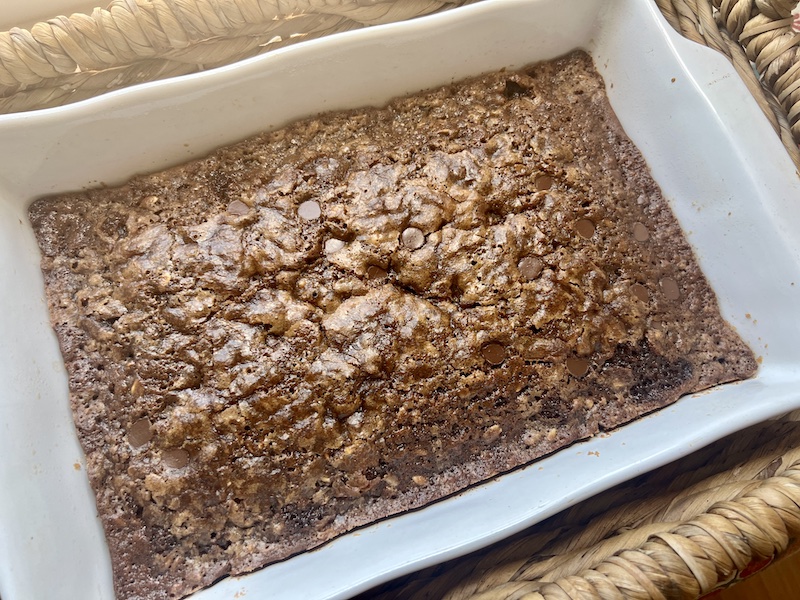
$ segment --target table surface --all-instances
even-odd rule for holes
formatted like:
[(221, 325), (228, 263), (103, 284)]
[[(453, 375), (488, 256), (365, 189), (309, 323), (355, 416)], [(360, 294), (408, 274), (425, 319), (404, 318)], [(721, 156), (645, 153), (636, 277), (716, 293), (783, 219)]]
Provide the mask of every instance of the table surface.
[(755, 598), (762, 600), (800, 600), (800, 552), (796, 552), (779, 560), (762, 571), (743, 581), (729, 588), (721, 590), (709, 596), (706, 600), (751, 600)]

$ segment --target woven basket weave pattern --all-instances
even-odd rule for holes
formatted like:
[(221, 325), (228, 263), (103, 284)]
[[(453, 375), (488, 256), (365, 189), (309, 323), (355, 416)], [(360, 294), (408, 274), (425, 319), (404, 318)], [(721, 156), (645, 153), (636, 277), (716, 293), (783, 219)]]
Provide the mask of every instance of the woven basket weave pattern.
[[(431, 568), (386, 585), (364, 597), (466, 600), (691, 599), (731, 582), (752, 564), (785, 553), (800, 535), (800, 422), (790, 417), (745, 431), (666, 467), (600, 495), (484, 551)], [(296, 42), (361, 27), (403, 20), (466, 4), (474, 0), (116, 0), (106, 8), (36, 24), (28, 30), (14, 29), (0, 34), (0, 113), (11, 113), (66, 104), (134, 84), (195, 72), (232, 62)], [(791, 31), (793, 0), (655, 0), (668, 22), (688, 38), (725, 54), (731, 61), (800, 170), (800, 34)]]
[(88, 98), (107, 91), (131, 85), (190, 73), (230, 63), (291, 43), (371, 25), (400, 21), (468, 3), (469, 0), (114, 0), (106, 9), (97, 8), (90, 15), (76, 14), (58, 17), (36, 24), (28, 30), (16, 28), (0, 34), (0, 114), (55, 106)]

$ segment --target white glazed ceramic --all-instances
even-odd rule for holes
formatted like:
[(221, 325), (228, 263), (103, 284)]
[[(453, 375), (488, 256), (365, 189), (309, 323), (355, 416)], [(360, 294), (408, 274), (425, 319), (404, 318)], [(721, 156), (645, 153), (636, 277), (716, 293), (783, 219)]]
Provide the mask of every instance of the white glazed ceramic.
[(113, 599), (107, 553), (68, 409), (66, 376), (46, 311), (36, 245), (25, 215), (31, 199), (47, 193), (121, 182), (129, 176), (180, 162), (256, 132), (319, 111), (385, 102), (389, 98), (499, 67), (518, 67), (583, 46), (593, 54), (622, 124), (641, 149), (683, 225), (727, 317), (764, 360), (757, 378), (684, 399), (668, 409), (422, 510), (391, 519), (245, 577), (227, 579), (194, 597), (198, 600), (343, 598), (397, 575), (458, 555), (502, 538), (617, 483), (679, 457), (743, 427), (800, 407), (800, 310), (800, 186), (792, 164), (751, 97), (723, 58), (676, 35), (648, 0), (487, 0), (455, 11), (305, 43), (212, 72), (141, 86), (63, 108), (0, 117), (0, 596), (5, 600)]

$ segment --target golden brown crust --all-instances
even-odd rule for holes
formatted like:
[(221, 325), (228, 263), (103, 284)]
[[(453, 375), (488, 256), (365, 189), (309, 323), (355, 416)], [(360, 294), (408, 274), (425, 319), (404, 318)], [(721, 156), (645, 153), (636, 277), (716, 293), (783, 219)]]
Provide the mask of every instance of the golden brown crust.
[(388, 107), (323, 115), (218, 151), (206, 159), (135, 180), (120, 188), (42, 199), (29, 210), (40, 243), (50, 309), (66, 362), (75, 417), (110, 546), (119, 598), (171, 598), (183, 596), (227, 574), (246, 572), (317, 545), (349, 529), (432, 501), (676, 400), (682, 394), (753, 374), (753, 355), (719, 316), (716, 301), (644, 162), (618, 124), (588, 55), (579, 53), (517, 73), (496, 73), (391, 103)]

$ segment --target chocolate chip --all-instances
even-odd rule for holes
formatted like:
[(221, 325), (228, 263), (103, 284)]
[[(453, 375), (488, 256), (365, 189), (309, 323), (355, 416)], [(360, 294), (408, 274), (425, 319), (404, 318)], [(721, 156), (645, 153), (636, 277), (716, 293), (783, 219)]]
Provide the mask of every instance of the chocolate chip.
[(318, 219), (321, 215), (321, 209), (319, 203), (313, 200), (306, 200), (298, 206), (297, 213), (302, 219), (310, 221)]
[(481, 350), (482, 355), (486, 361), (495, 366), (502, 364), (506, 357), (506, 352), (505, 347), (501, 344), (494, 341), (483, 346)]
[(553, 178), (549, 175), (540, 175), (535, 178), (535, 183), (537, 190), (542, 191), (548, 190), (552, 187), (553, 183)]
[(650, 236), (648, 228), (643, 224), (638, 222), (634, 224), (632, 233), (635, 240), (639, 242), (644, 242), (648, 241)]
[(151, 441), (153, 436), (152, 426), (148, 418), (142, 418), (133, 423), (128, 430), (128, 441), (131, 446), (135, 448), (141, 447)]
[(536, 257), (525, 257), (519, 261), (518, 268), (522, 276), (528, 280), (532, 280), (538, 277), (541, 273), (543, 268), (543, 264), (542, 260)]
[(587, 359), (578, 357), (571, 357), (566, 359), (566, 365), (571, 375), (579, 378), (584, 376), (588, 372), (590, 364)]
[(227, 207), (227, 212), (234, 215), (241, 216), (247, 215), (250, 211), (250, 207), (246, 204), (240, 200), (233, 200)]
[(643, 302), (647, 302), (649, 298), (649, 293), (647, 289), (643, 284), (636, 283), (631, 286), (630, 290), (636, 298)]
[(680, 290), (677, 280), (667, 277), (661, 279), (660, 284), (662, 292), (667, 300), (676, 300), (680, 298)]
[(165, 466), (177, 469), (185, 467), (189, 461), (189, 453), (183, 449), (178, 448), (167, 450), (162, 452), (161, 459)]
[(415, 227), (408, 227), (402, 232), (401, 239), (403, 244), (409, 249), (414, 250), (421, 248), (425, 242), (425, 237), (423, 232), (419, 229)]
[(369, 265), (367, 269), (367, 276), (371, 279), (381, 279), (387, 277), (387, 271), (381, 267), (376, 265)]
[(582, 237), (586, 239), (590, 239), (594, 234), (595, 230), (595, 226), (594, 222), (589, 219), (584, 218), (579, 220), (576, 224), (576, 230), (578, 234)]

